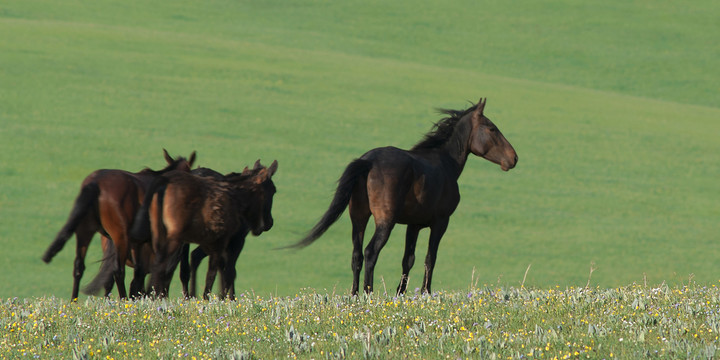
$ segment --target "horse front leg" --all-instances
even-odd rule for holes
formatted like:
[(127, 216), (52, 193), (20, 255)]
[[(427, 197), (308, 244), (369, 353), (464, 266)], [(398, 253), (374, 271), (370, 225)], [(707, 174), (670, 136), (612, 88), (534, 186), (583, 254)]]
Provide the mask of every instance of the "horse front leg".
[(431, 293), (431, 288), (432, 276), (437, 257), (437, 253), (440, 241), (446, 230), (448, 225), (449, 218), (446, 218), (437, 222), (432, 226), (429, 241), (428, 250), (425, 262), (425, 275), (422, 290), (423, 293)]
[(238, 258), (244, 247), (247, 234), (249, 233), (249, 229), (245, 226), (231, 238), (228, 248), (229, 255), (226, 264), (226, 269), (223, 276), (224, 286), (227, 290), (227, 297), (231, 300), (235, 300), (235, 281), (237, 276), (236, 265)]
[(401, 295), (405, 293), (407, 289), (409, 278), (409, 273), (414, 264), (415, 258), (415, 251), (418, 235), (422, 227), (415, 225), (408, 225), (407, 228), (406, 237), (405, 250), (402, 262), (402, 276), (395, 295)]

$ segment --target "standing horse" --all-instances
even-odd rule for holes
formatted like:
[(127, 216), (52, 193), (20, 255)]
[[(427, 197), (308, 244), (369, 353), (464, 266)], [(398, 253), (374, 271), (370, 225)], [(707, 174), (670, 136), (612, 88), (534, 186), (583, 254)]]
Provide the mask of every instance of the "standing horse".
[(96, 232), (102, 234), (104, 243), (110, 237), (117, 254), (118, 265), (113, 275), (121, 298), (127, 297), (124, 280), (124, 268), (131, 247), (128, 232), (137, 210), (144, 197), (145, 190), (156, 177), (171, 170), (189, 172), (195, 157), (194, 151), (188, 160), (182, 157), (174, 159), (163, 149), (168, 166), (159, 172), (148, 169), (135, 173), (120, 170), (104, 169), (95, 171), (85, 178), (68, 220), (44, 254), (42, 260), (48, 264), (74, 233), (76, 237), (76, 257), (74, 262), (72, 299), (77, 299), (79, 292), (79, 284), (85, 269), (84, 261), (90, 241)]
[[(202, 248), (198, 247), (190, 253), (189, 250), (189, 244), (184, 244), (182, 252), (180, 266), (180, 278), (182, 283), (183, 293), (184, 297), (196, 297), (196, 281), (197, 270), (202, 260), (208, 256)], [(246, 238), (251, 229), (246, 224), (242, 224), (237, 232), (231, 237), (227, 248), (229, 255), (229, 260), (228, 265), (235, 269), (237, 260), (244, 246)], [(213, 170), (205, 168), (199, 168), (192, 171), (194, 175), (209, 177), (219, 181), (223, 181), (225, 176)], [(206, 276), (206, 286), (204, 292), (204, 296), (206, 299), (213, 286), (217, 269), (208, 268), (208, 273)], [(229, 291), (230, 297), (235, 295), (234, 280)], [(262, 167), (259, 160), (255, 163), (253, 171)], [(244, 172), (249, 171), (246, 166)]]
[(507, 171), (515, 166), (518, 160), (515, 150), (498, 129), (483, 113), (486, 101), (481, 99), (477, 104), (463, 111), (443, 110), (449, 117), (439, 121), (425, 138), (408, 151), (392, 147), (384, 147), (371, 150), (349, 164), (340, 178), (336, 192), (328, 210), (307, 236), (291, 247), (305, 247), (321, 236), (339, 217), (348, 206), (352, 225), (352, 238), (353, 246), (352, 261), (353, 279), (352, 294), (358, 294), (360, 273), (363, 260), (363, 237), (370, 215), (375, 219), (375, 233), (364, 251), (365, 265), (364, 292), (373, 292), (374, 269), (380, 251), (386, 243), (393, 227), (398, 223), (407, 225), (405, 250), (402, 265), (402, 275), (396, 294), (402, 294), (406, 291), (409, 273), (415, 261), (415, 249), (419, 230), (430, 227), (430, 235), (422, 291), (431, 293), (431, 282), (439, 243), (448, 226), (449, 218), (458, 205), (460, 198), (457, 180), (463, 169), (470, 153), (500, 165), (502, 170)]
[[(183, 245), (180, 261), (180, 276), (182, 287), (183, 295), (187, 298), (196, 296), (196, 287), (197, 282), (196, 277), (198, 268), (202, 260), (208, 256), (201, 247), (197, 247), (190, 254), (188, 242)], [(228, 266), (235, 268), (236, 261), (244, 246), (246, 237), (249, 233), (250, 229), (247, 225), (243, 223), (235, 234), (231, 238), (228, 244), (229, 260)], [(193, 175), (205, 177), (209, 177), (217, 181), (224, 181), (226, 177), (222, 174), (209, 168), (198, 168), (191, 171)], [(213, 286), (217, 269), (209, 268), (206, 277), (206, 287), (204, 293), (206, 299)], [(230, 293), (235, 295), (234, 280), (231, 284)], [(253, 171), (262, 167), (259, 160), (255, 164)], [(246, 167), (244, 172), (250, 171)], [(144, 216), (139, 212), (139, 216)], [(151, 190), (149, 193), (155, 191)]]
[[(215, 271), (221, 270), (222, 289), (220, 297), (234, 297), (233, 286), (236, 274), (234, 263), (237, 259), (237, 255), (228, 248), (232, 238), (246, 224), (254, 235), (270, 230), (273, 225), (271, 210), (273, 197), (276, 190), (271, 178), (277, 170), (277, 160), (269, 167), (258, 166), (252, 170), (247, 170), (240, 174), (230, 174), (225, 176), (222, 182), (209, 177), (202, 177), (175, 171), (164, 174), (165, 184), (160, 185), (151, 196), (151, 200), (146, 200), (143, 207), (148, 207), (149, 217), (145, 217), (142, 221), (149, 221), (152, 234), (152, 244), (155, 255), (149, 287), (162, 297), (167, 295), (172, 274), (178, 263), (183, 244), (188, 243), (196, 243), (210, 258), (208, 283), (213, 284)], [(205, 297), (209, 294), (210, 288), (206, 286)]]

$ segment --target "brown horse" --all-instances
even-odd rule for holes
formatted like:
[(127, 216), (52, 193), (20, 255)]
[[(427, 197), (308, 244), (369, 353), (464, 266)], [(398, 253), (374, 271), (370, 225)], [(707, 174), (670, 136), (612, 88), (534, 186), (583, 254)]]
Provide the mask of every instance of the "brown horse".
[[(236, 274), (234, 264), (238, 257), (227, 248), (232, 238), (246, 224), (254, 235), (270, 230), (273, 225), (271, 210), (273, 197), (276, 190), (271, 178), (277, 170), (277, 160), (269, 167), (257, 166), (252, 170), (247, 170), (240, 174), (228, 174), (221, 182), (210, 177), (202, 177), (183, 172), (173, 171), (162, 176), (166, 182), (147, 195), (153, 197), (144, 203), (143, 208), (148, 207), (149, 216), (138, 220), (149, 221), (152, 235), (152, 244), (155, 257), (153, 263), (150, 289), (162, 297), (167, 296), (172, 275), (178, 263), (183, 244), (188, 243), (197, 243), (210, 258), (209, 270), (221, 271), (222, 288), (221, 297), (234, 297), (233, 286)], [(209, 293), (209, 289), (206, 285), (205, 298)]]
[[(183, 295), (187, 298), (196, 296), (196, 287), (197, 282), (196, 277), (198, 268), (202, 260), (208, 256), (202, 248), (198, 247), (190, 253), (189, 250), (189, 244), (184, 244), (180, 262), (180, 276), (182, 287)], [(246, 238), (251, 229), (244, 222), (240, 228), (231, 238), (228, 244), (227, 250), (229, 255), (228, 266), (235, 270), (237, 260), (244, 246)], [(224, 181), (225, 177), (221, 174), (213, 170), (205, 168), (199, 168), (192, 171), (194, 175), (209, 177), (219, 181)], [(209, 268), (206, 277), (206, 286), (204, 292), (204, 297), (207, 298), (213, 286), (217, 271), (217, 269)], [(230, 283), (230, 297), (235, 295), (234, 281)], [(255, 163), (254, 170), (262, 167), (259, 160)], [(244, 172), (249, 171), (246, 166)]]
[(369, 293), (373, 291), (373, 272), (379, 253), (387, 241), (391, 231), (397, 223), (407, 225), (405, 251), (402, 263), (402, 274), (397, 293), (402, 294), (406, 291), (409, 273), (415, 261), (415, 248), (419, 231), (427, 227), (431, 228), (422, 291), (431, 293), (431, 284), (439, 243), (448, 226), (449, 218), (458, 205), (460, 198), (457, 180), (463, 169), (470, 153), (484, 158), (499, 165), (504, 172), (514, 168), (518, 160), (515, 150), (498, 129), (483, 113), (486, 102), (482, 99), (477, 104), (463, 111), (443, 110), (449, 117), (439, 121), (425, 138), (408, 151), (392, 147), (376, 148), (350, 163), (339, 180), (339, 185), (328, 210), (305, 238), (290, 247), (304, 247), (315, 241), (335, 222), (348, 206), (352, 224), (352, 236), (353, 246), (352, 261), (353, 279), (352, 294), (357, 294), (359, 287), (359, 278), (363, 260), (363, 237), (370, 215), (375, 219), (375, 233), (364, 251), (365, 265), (364, 290)]
[(195, 157), (194, 151), (188, 160), (182, 157), (174, 159), (163, 149), (168, 166), (159, 172), (148, 169), (135, 173), (120, 170), (104, 169), (95, 171), (85, 178), (68, 220), (44, 254), (42, 258), (48, 264), (74, 233), (77, 241), (73, 275), (74, 279), (72, 295), (72, 299), (78, 298), (80, 281), (85, 269), (84, 261), (90, 241), (96, 232), (100, 233), (105, 241), (110, 238), (117, 253), (118, 266), (113, 276), (117, 285), (119, 296), (123, 298), (127, 297), (124, 281), (124, 267), (130, 253), (131, 243), (128, 237), (128, 231), (145, 194), (145, 190), (156, 177), (171, 170), (189, 172)]

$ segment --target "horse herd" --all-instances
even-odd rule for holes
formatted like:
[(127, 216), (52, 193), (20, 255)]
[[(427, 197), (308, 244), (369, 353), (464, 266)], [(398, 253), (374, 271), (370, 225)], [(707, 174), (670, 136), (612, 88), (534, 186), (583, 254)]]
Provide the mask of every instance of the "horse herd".
[[(276, 190), (272, 178), (278, 167), (277, 161), (266, 167), (258, 160), (252, 168), (247, 167), (240, 173), (221, 174), (208, 168), (191, 169), (196, 156), (173, 158), (164, 150), (167, 167), (159, 171), (147, 169), (134, 173), (121, 170), (97, 170), (86, 177), (66, 223), (41, 259), (49, 263), (74, 233), (77, 241), (72, 298), (77, 299), (88, 246), (95, 233), (101, 234), (104, 255), (98, 276), (83, 290), (91, 295), (104, 289), (106, 297), (116, 284), (120, 298), (128, 297), (125, 285), (125, 266), (133, 267), (134, 273), (129, 295), (135, 297), (147, 295), (167, 296), (171, 278), (179, 263), (183, 293), (187, 298), (196, 296), (196, 273), (200, 261), (207, 256), (209, 263), (203, 296), (207, 298), (211, 291), (217, 272), (221, 274), (221, 297), (234, 298), (235, 265), (249, 232), (256, 236), (273, 228), (272, 201)], [(403, 294), (407, 288), (410, 270), (414, 263), (418, 232), (424, 228), (431, 228), (421, 291), (431, 293), (431, 284), (439, 243), (460, 200), (458, 181), (470, 153), (499, 165), (504, 172), (514, 168), (518, 160), (515, 150), (499, 130), (484, 114), (486, 100), (482, 99), (465, 110), (441, 110), (447, 117), (439, 121), (424, 138), (409, 150), (387, 147), (372, 149), (348, 165), (339, 180), (337, 189), (328, 210), (304, 238), (287, 248), (303, 248), (320, 237), (348, 207), (352, 225), (352, 295), (360, 290), (360, 272), (365, 261), (363, 291), (372, 293), (374, 268), (380, 251), (386, 243), (395, 224), (407, 224), (405, 249), (402, 264), (402, 274), (396, 293)], [(364, 234), (371, 214), (375, 223), (375, 233), (363, 251)], [(189, 249), (191, 243), (199, 245), (191, 254)]]

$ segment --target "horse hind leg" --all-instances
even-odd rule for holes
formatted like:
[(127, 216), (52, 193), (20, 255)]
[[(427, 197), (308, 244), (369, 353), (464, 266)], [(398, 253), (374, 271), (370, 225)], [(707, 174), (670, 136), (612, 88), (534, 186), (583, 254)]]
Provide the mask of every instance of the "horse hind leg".
[(103, 238), (104, 240), (113, 241), (117, 252), (117, 268), (113, 275), (118, 292), (119, 299), (127, 299), (127, 289), (125, 283), (125, 269), (128, 258), (128, 238), (126, 233), (120, 233), (112, 240)]
[(180, 278), (182, 287), (182, 291), (184, 298), (189, 299), (189, 291), (188, 286), (190, 278), (189, 250), (189, 244), (183, 244), (182, 249), (180, 260)]
[(133, 244), (132, 247), (131, 254), (133, 261), (133, 279), (130, 285), (130, 296), (134, 298), (139, 298), (148, 294), (147, 290), (145, 287), (145, 280), (149, 272), (151, 272), (153, 262), (154, 253), (150, 244), (151, 243), (145, 243), (141, 244)]
[(214, 254), (209, 256), (209, 260), (208, 271), (206, 277), (206, 284), (203, 296), (205, 300), (209, 300), (209, 295), (212, 291), (218, 270), (222, 270), (224, 265), (221, 256)]
[(80, 282), (86, 268), (84, 262), (89, 245), (95, 232), (94, 228), (86, 223), (81, 223), (77, 228), (75, 232), (77, 244), (76, 245), (76, 256), (74, 262), (72, 300), (78, 299), (80, 288)]
[(202, 248), (198, 247), (191, 252), (190, 261), (189, 266), (190, 264), (189, 296), (192, 297), (196, 297), (197, 281), (197, 272), (201, 262), (207, 255)]
[(364, 253), (365, 257), (365, 270), (364, 291), (369, 294), (373, 292), (374, 268), (381, 250), (387, 242), (395, 223), (381, 223), (376, 225), (376, 230)]
[[(113, 286), (117, 280), (117, 274), (113, 272), (113, 276), (109, 277), (106, 281), (104, 285), (105, 292), (104, 295), (107, 299), (110, 296)], [(105, 254), (108, 242), (113, 241), (107, 237), (103, 235), (101, 239), (103, 250)]]
[(409, 278), (409, 273), (414, 264), (415, 258), (415, 250), (418, 236), (421, 226), (409, 225), (407, 227), (405, 249), (402, 264), (402, 274), (400, 282), (398, 286), (396, 294), (400, 295), (405, 293), (407, 289)]
[(350, 214), (352, 225), (352, 240), (353, 246), (351, 266), (353, 274), (353, 283), (351, 291), (351, 295), (357, 295), (359, 290), (360, 273), (363, 265), (363, 245), (364, 237), (370, 215), (369, 210), (363, 208), (355, 205), (355, 203), (351, 202), (350, 207)]

